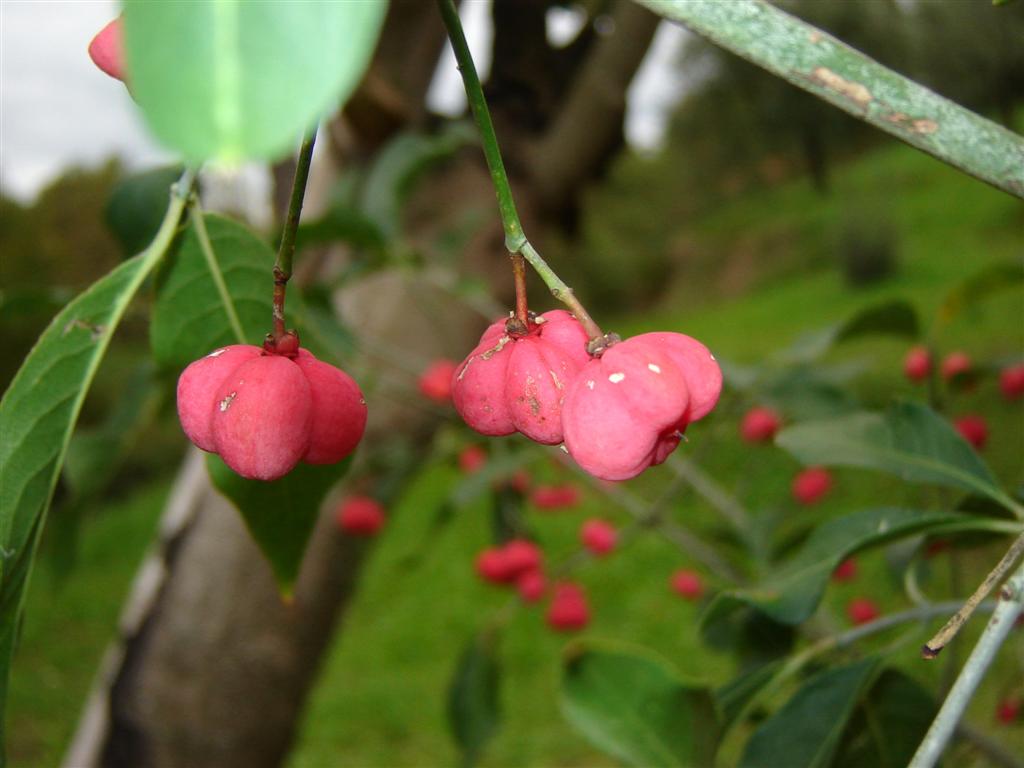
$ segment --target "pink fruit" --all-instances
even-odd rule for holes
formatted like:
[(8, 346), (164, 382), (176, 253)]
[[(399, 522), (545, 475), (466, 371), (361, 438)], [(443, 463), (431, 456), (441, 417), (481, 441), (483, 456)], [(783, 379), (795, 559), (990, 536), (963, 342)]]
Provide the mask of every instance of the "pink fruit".
[(214, 398), (212, 432), (215, 449), (228, 466), (241, 476), (251, 479), (274, 480), (286, 475), (309, 450), (313, 415), (312, 397), (309, 383), (296, 363), (284, 357), (267, 355), (254, 358), (237, 367), (219, 386)]
[(676, 333), (648, 333), (617, 343), (583, 367), (569, 386), (563, 406), (563, 428), (566, 448), (582, 469), (599, 478), (607, 480), (623, 480), (634, 477), (650, 466), (662, 463), (676, 447), (687, 424), (705, 415), (713, 408), (721, 388), (721, 371), (709, 351), (695, 339)]
[(820, 467), (811, 467), (802, 471), (795, 476), (791, 488), (794, 499), (803, 505), (811, 505), (816, 503), (828, 493), (832, 486), (832, 476), (827, 469)]
[(1007, 400), (1013, 400), (1020, 399), (1024, 394), (1024, 364), (1019, 364), (1004, 369), (1000, 375), (1000, 388), (1003, 395)]
[(858, 572), (858, 568), (856, 560), (851, 557), (841, 562), (834, 570), (831, 577), (834, 582), (847, 582), (855, 579)]
[(571, 631), (581, 629), (589, 623), (590, 615), (586, 595), (581, 586), (571, 582), (562, 582), (554, 585), (552, 598), (547, 613), (547, 621), (550, 626), (557, 631)]
[(419, 392), (429, 399), (442, 404), (450, 402), (452, 390), (452, 382), (457, 365), (453, 360), (439, 359), (430, 364), (420, 375), (418, 381)]
[(673, 574), (670, 581), (672, 589), (683, 598), (691, 601), (695, 601), (701, 598), (704, 592), (704, 584), (699, 574), (695, 571), (684, 569), (680, 569)]
[(880, 612), (876, 604), (871, 599), (861, 597), (851, 600), (847, 606), (847, 615), (850, 621), (855, 625), (861, 625), (875, 620), (880, 616)]
[(484, 449), (478, 445), (469, 445), (460, 452), (458, 459), (458, 463), (460, 468), (464, 473), (469, 474), (475, 473), (483, 467), (487, 460), (487, 455)]
[(452, 382), (452, 396), (455, 407), (469, 426), (482, 434), (495, 436), (512, 434), (517, 431), (540, 443), (554, 445), (562, 442), (561, 410), (567, 385), (589, 358), (586, 351), (587, 336), (579, 322), (568, 312), (555, 310), (539, 316), (526, 336), (514, 337), (505, 332), (506, 318), (499, 319), (486, 330), (477, 346), (458, 368)]
[(374, 499), (369, 497), (356, 496), (348, 498), (338, 509), (336, 520), (341, 530), (346, 533), (359, 536), (372, 536), (378, 532), (385, 522), (385, 511), (382, 505)]
[(987, 442), (988, 436), (988, 430), (987, 423), (984, 418), (978, 415), (971, 414), (959, 417), (954, 422), (954, 426), (963, 438), (978, 450), (982, 450)]
[(524, 539), (513, 539), (504, 544), (503, 551), (506, 567), (511, 576), (517, 577), (523, 573), (540, 568), (542, 559), (541, 551), (535, 543)]
[(195, 445), (205, 451), (211, 452), (215, 451), (212, 429), (212, 424), (215, 396), (224, 380), (243, 363), (262, 355), (262, 349), (252, 345), (232, 345), (215, 350), (190, 364), (182, 373), (177, 383), (177, 409), (182, 429)]
[(1000, 700), (997, 705), (996, 716), (997, 721), (1005, 725), (1010, 725), (1017, 721), (1020, 715), (1022, 702), (1020, 697), (1012, 696), (1007, 696)]
[(904, 361), (904, 372), (907, 378), (913, 382), (921, 382), (926, 380), (930, 374), (932, 364), (930, 352), (925, 346), (915, 346), (908, 351)]
[(764, 407), (756, 407), (749, 410), (744, 416), (740, 430), (742, 439), (749, 443), (766, 442), (771, 442), (781, 425), (781, 420), (779, 416), (774, 410)]
[(123, 46), (122, 19), (118, 17), (110, 22), (99, 31), (89, 44), (88, 51), (89, 56), (100, 70), (112, 77), (122, 81), (126, 82), (125, 60)]
[(576, 486), (569, 484), (551, 485), (538, 486), (531, 495), (531, 502), (540, 509), (553, 510), (571, 508), (577, 505), (581, 499), (580, 491)]
[(294, 362), (305, 376), (309, 384), (313, 411), (309, 448), (301, 459), (308, 464), (332, 464), (342, 460), (353, 452), (363, 436), (367, 419), (367, 407), (361, 391), (353, 379), (340, 369), (318, 360), (309, 355), (299, 355)]
[(597, 519), (586, 520), (581, 528), (580, 536), (583, 546), (592, 553), (598, 556), (605, 556), (615, 549), (617, 538), (617, 532), (615, 528), (605, 521)]
[(547, 589), (546, 579), (542, 570), (536, 569), (522, 573), (517, 579), (516, 585), (519, 593), (523, 601), (529, 603), (538, 602), (544, 595)]
[(476, 560), (476, 569), (481, 578), (488, 582), (501, 584), (510, 582), (515, 579), (515, 575), (509, 567), (506, 555), (502, 548), (492, 547), (484, 550), (479, 553)]
[(972, 360), (967, 354), (961, 351), (956, 351), (948, 355), (943, 361), (941, 367), (941, 372), (944, 379), (950, 380), (959, 375), (969, 372), (972, 368)]

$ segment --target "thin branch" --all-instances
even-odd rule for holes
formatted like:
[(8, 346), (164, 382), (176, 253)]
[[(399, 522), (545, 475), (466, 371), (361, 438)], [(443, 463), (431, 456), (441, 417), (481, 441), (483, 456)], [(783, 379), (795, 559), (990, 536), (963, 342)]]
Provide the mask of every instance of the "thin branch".
[(195, 197), (190, 201), (190, 217), (194, 225), (199, 245), (207, 264), (208, 268), (233, 332), (239, 344), (246, 344), (245, 334), (232, 299), (228, 290), (205, 225), (204, 213)]
[(696, 464), (688, 459), (673, 455), (666, 463), (676, 476), (684, 479), (697, 493), (703, 497), (738, 531), (741, 537), (746, 538), (754, 528), (751, 517), (742, 504)]
[(951, 618), (947, 622), (937, 634), (922, 647), (922, 656), (926, 659), (934, 659), (941, 651), (956, 635), (972, 614), (977, 606), (1004, 577), (1024, 552), (1024, 534), (1021, 534), (999, 562), (977, 589)]
[(908, 768), (932, 768), (942, 755), (976, 689), (999, 649), (1013, 628), (1016, 620), (1024, 608), (1024, 565), (1022, 565), (1004, 586), (994, 612), (985, 629), (910, 763)]
[(273, 319), (274, 327), (274, 339), (280, 339), (285, 333), (285, 316), (284, 312), (286, 287), (292, 273), (296, 236), (309, 174), (316, 136), (315, 126), (304, 139), (299, 152), (288, 209), (275, 264), (273, 269), (274, 281)]

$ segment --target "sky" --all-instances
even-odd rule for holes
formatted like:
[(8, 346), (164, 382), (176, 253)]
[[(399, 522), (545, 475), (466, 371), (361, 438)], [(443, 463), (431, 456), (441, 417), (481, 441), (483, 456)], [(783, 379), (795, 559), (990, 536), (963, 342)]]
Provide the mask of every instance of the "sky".
[[(94, 166), (117, 153), (130, 168), (147, 168), (173, 159), (173, 154), (161, 148), (148, 134), (140, 114), (123, 86), (94, 67), (85, 52), (93, 35), (119, 11), (113, 0), (0, 0), (0, 189), (25, 203), (68, 165)], [(668, 111), (683, 93), (683, 86), (671, 64), (688, 32), (663, 22), (627, 95), (626, 136), (631, 145), (640, 150), (655, 150), (663, 137)], [(460, 115), (465, 107), (465, 97), (450, 49), (446, 46), (428, 96), (429, 106), (441, 114)], [(461, 13), (470, 46), (482, 76), (489, 70), (489, 52), (491, 37), (490, 0), (465, 0)], [(548, 34), (554, 45), (570, 41), (582, 22), (581, 12), (557, 8), (548, 15)]]

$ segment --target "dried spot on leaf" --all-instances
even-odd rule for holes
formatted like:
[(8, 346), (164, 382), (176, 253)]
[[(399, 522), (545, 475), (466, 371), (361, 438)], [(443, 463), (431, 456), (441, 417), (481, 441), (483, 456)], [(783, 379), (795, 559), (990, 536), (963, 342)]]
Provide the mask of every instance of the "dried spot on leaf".
[(811, 79), (829, 89), (853, 101), (862, 107), (864, 107), (873, 100), (873, 95), (863, 84), (848, 80), (826, 67), (816, 67), (811, 74)]

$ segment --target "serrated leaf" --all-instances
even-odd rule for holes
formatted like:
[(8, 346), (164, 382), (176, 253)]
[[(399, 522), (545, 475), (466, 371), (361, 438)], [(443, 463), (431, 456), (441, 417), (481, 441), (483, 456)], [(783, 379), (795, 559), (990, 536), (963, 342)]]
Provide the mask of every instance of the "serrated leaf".
[(831, 768), (902, 768), (909, 764), (937, 712), (935, 698), (915, 680), (899, 670), (890, 668), (883, 671), (866, 695), (859, 703), (844, 733)]
[(948, 322), (972, 307), (995, 294), (1005, 290), (1019, 288), (1024, 281), (1024, 261), (1008, 261), (995, 264), (969, 277), (954, 287), (947, 295), (939, 308), (937, 316), (941, 322)]
[(596, 746), (614, 757), (634, 766), (705, 766), (712, 763), (719, 730), (709, 689), (684, 683), (669, 666), (656, 658), (624, 649), (589, 644), (571, 646), (566, 655), (563, 671), (561, 705), (567, 720)]
[(471, 766), (476, 764), (484, 747), (497, 730), (500, 722), (500, 667), (497, 652), (497, 635), (493, 632), (485, 632), (471, 640), (463, 649), (449, 685), (447, 703), (447, 715), (449, 727), (461, 753), (463, 766)]
[(149, 170), (129, 176), (118, 182), (111, 192), (105, 208), (106, 224), (120, 243), (126, 254), (136, 254), (153, 239), (165, 214), (168, 204), (167, 189), (182, 175), (183, 169), (179, 164)]
[(813, 614), (825, 590), (831, 574), (840, 562), (861, 549), (924, 532), (975, 530), (1008, 530), (1006, 521), (985, 519), (963, 514), (886, 508), (858, 512), (826, 522), (816, 528), (795, 557), (781, 568), (777, 574), (767, 577), (756, 589), (738, 590), (720, 593), (708, 608), (701, 622), (706, 625), (722, 622), (737, 609), (749, 605), (778, 623), (793, 625), (803, 622)]
[(747, 744), (740, 762), (741, 768), (759, 768), (777, 764), (781, 756), (785, 756), (786, 768), (825, 768), (830, 765), (843, 732), (859, 700), (877, 674), (881, 661), (876, 658), (869, 658), (849, 665), (827, 670), (809, 679), (785, 705), (754, 732)]
[(350, 463), (350, 458), (333, 465), (311, 465), (300, 463), (287, 475), (275, 481), (267, 482), (242, 478), (234, 472), (216, 455), (209, 453), (206, 457), (208, 471), (214, 485), (240, 512), (251, 534), (270, 564), (283, 594), (289, 595), (298, 575), (305, 551), (327, 493), (344, 475)]
[(25, 588), (46, 514), (82, 403), (113, 335), (134, 295), (168, 248), (184, 205), (184, 196), (175, 196), (156, 238), (145, 252), (123, 263), (69, 303), (46, 328), (0, 400), (0, 722), (6, 697), (8, 676)]
[(320, 118), (342, 104), (356, 87), (370, 60), (387, 8), (387, 2), (234, 2), (199, 0), (182, 4), (127, 0), (124, 6), (124, 43), (131, 90), (153, 132), (161, 141), (195, 161), (216, 158), (233, 163), (246, 158), (274, 159), (298, 144), (301, 135)]
[[(158, 273), (157, 292), (150, 328), (150, 339), (154, 357), (160, 366), (179, 370), (218, 347), (237, 342), (229, 317), (200, 244), (194, 222), (191, 220), (176, 252)], [(268, 245), (243, 225), (221, 216), (203, 214), (215, 260), (248, 344), (260, 344), (272, 325), (272, 271), (275, 255)], [(294, 291), (290, 290), (288, 299), (294, 304)]]
[(992, 473), (981, 458), (948, 421), (923, 404), (901, 401), (893, 405), (885, 414), (861, 413), (797, 425), (784, 430), (776, 436), (776, 443), (805, 464), (861, 467), (894, 474), (909, 482), (941, 485), (986, 495), (1018, 512), (1020, 508), (1000, 490)]

